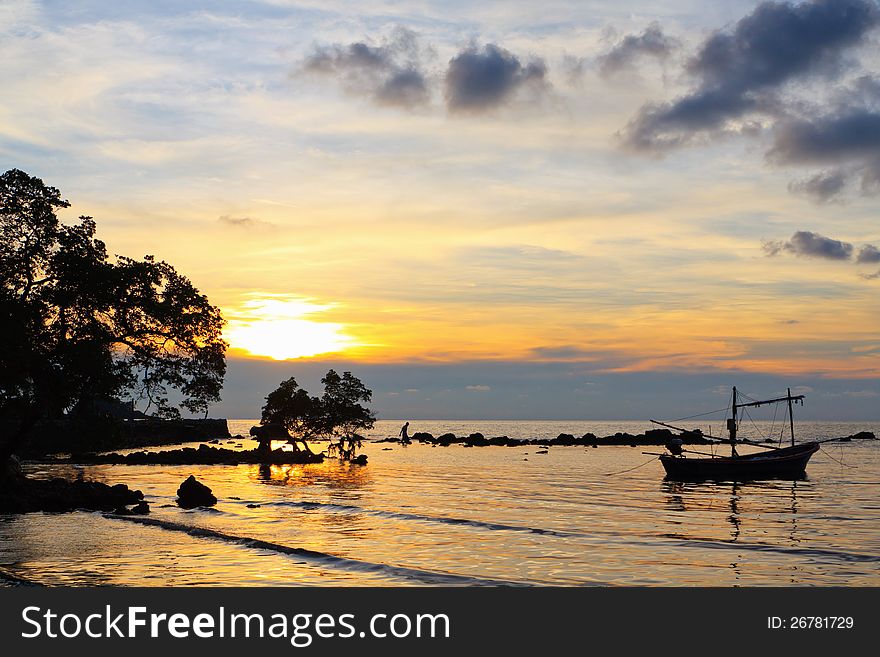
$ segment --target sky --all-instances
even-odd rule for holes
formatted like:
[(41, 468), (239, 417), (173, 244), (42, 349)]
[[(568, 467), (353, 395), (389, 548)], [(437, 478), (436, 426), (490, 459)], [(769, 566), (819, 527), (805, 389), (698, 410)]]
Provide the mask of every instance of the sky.
[(797, 3), (680, 0), (643, 2), (286, 1), (1, 1), (0, 9), (0, 163), (1, 169), (20, 168), (59, 188), (72, 205), (63, 217), (93, 216), (110, 251), (134, 257), (152, 253), (186, 273), (226, 316), (229, 374), (215, 416), (256, 417), (265, 394), (291, 375), (315, 392), (326, 369), (351, 370), (374, 390), (374, 407), (381, 417), (641, 419), (714, 409), (734, 383), (753, 395), (775, 395), (789, 387), (808, 392), (804, 418), (878, 419), (880, 403), (880, 7), (875, 0), (815, 0)]

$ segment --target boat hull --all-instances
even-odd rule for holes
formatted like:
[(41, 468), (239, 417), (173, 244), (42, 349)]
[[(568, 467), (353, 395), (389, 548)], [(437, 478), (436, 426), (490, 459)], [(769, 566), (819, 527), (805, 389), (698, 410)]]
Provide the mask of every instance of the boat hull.
[(819, 443), (812, 442), (768, 452), (764, 452), (733, 457), (705, 458), (692, 458), (663, 455), (659, 457), (667, 473), (667, 479), (676, 480), (728, 480), (739, 481), (761, 479), (795, 479), (803, 477), (809, 459), (819, 448)]

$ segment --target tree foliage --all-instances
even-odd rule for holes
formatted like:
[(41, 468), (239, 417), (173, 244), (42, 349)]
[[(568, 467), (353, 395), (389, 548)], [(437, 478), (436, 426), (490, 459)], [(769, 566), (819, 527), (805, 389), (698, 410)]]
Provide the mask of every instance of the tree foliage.
[(336, 452), (344, 460), (351, 460), (360, 446), (363, 437), (357, 432), (372, 428), (375, 422), (375, 414), (363, 404), (371, 402), (372, 392), (361, 381), (350, 372), (346, 372), (341, 376), (331, 368), (322, 380), (324, 391), (321, 397), (310, 396), (307, 391), (300, 387), (294, 378), (287, 379), (266, 397), (266, 403), (262, 410), (261, 424), (282, 424), (296, 442), (301, 442), (309, 452), (308, 440), (321, 437), (330, 439), (330, 452)]
[(70, 206), (57, 189), (14, 168), (0, 176), (0, 316), (3, 338), (0, 342), (0, 421), (4, 428), (0, 438), (0, 452), (11, 453), (40, 418), (58, 416), (79, 403), (100, 396), (126, 395), (145, 401), (147, 407), (166, 417), (180, 413), (168, 400), (170, 388), (182, 395), (182, 406), (192, 412), (206, 412), (210, 403), (218, 401), (226, 366), (221, 311), (169, 264), (146, 255), (142, 260), (109, 256), (104, 243), (97, 238), (94, 219), (83, 216), (70, 226), (59, 221), (57, 211)]

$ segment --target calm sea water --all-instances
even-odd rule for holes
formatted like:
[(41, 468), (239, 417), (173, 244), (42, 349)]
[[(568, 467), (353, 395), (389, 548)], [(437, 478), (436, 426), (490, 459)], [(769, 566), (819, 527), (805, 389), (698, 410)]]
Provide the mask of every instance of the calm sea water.
[[(154, 510), (142, 524), (86, 512), (0, 516), (0, 570), (47, 585), (472, 585), (506, 583), (541, 585), (880, 585), (880, 441), (828, 444), (811, 459), (806, 480), (751, 483), (676, 483), (663, 481), (662, 465), (641, 452), (658, 448), (552, 448), (544, 455), (534, 446), (473, 448), (365, 444), (369, 465), (353, 466), (332, 460), (309, 466), (29, 466), (32, 476), (78, 475), (142, 489)], [(651, 425), (641, 422), (494, 422), (413, 421), (409, 430), (464, 435), (477, 430), (488, 436), (553, 437), (560, 433), (608, 435), (617, 431), (642, 432)], [(174, 504), (176, 487), (191, 473), (211, 487), (220, 500), (216, 509), (183, 511)], [(866, 429), (880, 433), (880, 423), (800, 423), (801, 439), (844, 436)], [(395, 436), (401, 422), (377, 422), (372, 438)], [(253, 420), (230, 421), (231, 432), (246, 434)], [(752, 431), (769, 431), (769, 425), (759, 423)], [(296, 554), (293, 548), (306, 548), (315, 554)]]

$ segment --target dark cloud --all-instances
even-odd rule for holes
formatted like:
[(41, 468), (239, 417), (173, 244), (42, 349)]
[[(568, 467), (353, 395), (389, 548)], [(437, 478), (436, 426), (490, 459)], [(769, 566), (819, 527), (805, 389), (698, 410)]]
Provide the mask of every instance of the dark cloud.
[(348, 93), (368, 97), (378, 104), (408, 108), (427, 103), (430, 97), (427, 74), (424, 70), (424, 61), (430, 54), (430, 50), (422, 47), (416, 34), (407, 28), (397, 27), (389, 38), (379, 45), (373, 45), (363, 42), (317, 46), (312, 54), (307, 57), (300, 67), (301, 71), (309, 74), (332, 77), (338, 80)]
[(873, 245), (868, 244), (862, 247), (859, 252), (856, 261), (860, 264), (873, 264), (880, 263), (880, 249)]
[[(786, 165), (817, 164), (834, 164), (839, 166), (826, 174), (829, 180), (835, 180), (839, 188), (833, 193), (838, 194), (850, 179), (860, 180), (860, 187), (862, 195), (872, 195), (880, 191), (880, 106), (856, 108), (847, 107), (811, 119), (789, 120), (780, 122), (774, 130), (774, 139), (772, 147), (767, 154), (767, 159), (772, 163)], [(880, 105), (880, 93), (876, 101)]]
[(784, 252), (800, 257), (820, 258), (832, 260), (849, 260), (853, 253), (853, 244), (826, 237), (817, 233), (806, 231), (796, 231), (789, 241), (779, 241), (765, 242), (763, 248), (768, 255), (774, 256)]
[(802, 180), (794, 181), (789, 184), (789, 190), (806, 196), (818, 203), (826, 203), (838, 199), (845, 189), (848, 177), (846, 172), (838, 169), (828, 171), (824, 171)]
[(450, 60), (445, 77), (445, 95), (448, 109), (455, 113), (481, 113), (503, 105), (515, 96), (518, 91), (529, 88), (541, 94), (547, 87), (546, 67), (542, 59), (534, 59), (523, 65), (517, 56), (494, 44), (485, 44), (481, 50), (475, 44), (460, 52)]
[[(210, 410), (213, 417), (258, 418), (266, 394), (291, 375), (307, 390), (321, 390), (321, 378), (331, 367), (339, 371), (352, 370), (374, 393), (372, 408), (384, 419), (405, 418), (413, 421), (410, 431), (434, 429), (417, 418), (483, 419), (488, 418), (522, 418), (575, 419), (568, 433), (600, 432), (592, 422), (583, 422), (583, 417), (633, 419), (644, 421), (644, 417), (681, 417), (705, 412), (712, 400), (711, 388), (723, 384), (726, 395), (732, 386), (770, 396), (792, 384), (791, 378), (708, 365), (694, 372), (671, 368), (660, 371), (608, 371), (617, 365), (619, 355), (604, 353), (605, 358), (618, 358), (591, 363), (525, 359), (480, 361), (380, 363), (334, 359), (302, 359), (291, 362), (229, 357), (222, 402)], [(875, 405), (865, 404), (865, 399), (846, 395), (852, 391), (880, 392), (880, 385), (854, 374), (849, 378), (824, 377), (819, 374), (802, 374), (797, 383), (816, 389), (809, 399), (809, 410), (814, 418), (849, 420), (876, 420)], [(782, 346), (776, 342), (753, 347), (778, 356), (780, 349), (813, 353), (829, 345), (794, 341)], [(833, 357), (847, 357), (860, 342), (842, 341), (831, 344)], [(491, 387), (491, 393), (476, 394), (465, 387), (477, 384)], [(587, 407), (580, 389), (589, 386), (595, 396)], [(485, 425), (475, 422), (468, 430), (489, 432)], [(405, 388), (419, 389), (417, 394), (402, 394)]]
[(543, 346), (535, 347), (530, 350), (533, 357), (539, 360), (560, 361), (590, 361), (598, 358), (602, 355), (594, 350), (585, 350), (579, 347), (571, 345), (561, 345), (557, 346)]
[(631, 68), (641, 56), (650, 56), (663, 60), (669, 57), (679, 44), (678, 40), (666, 35), (657, 23), (653, 23), (640, 34), (636, 35), (627, 35), (617, 43), (606, 53), (597, 59), (600, 74), (606, 78)]
[(812, 120), (790, 121), (780, 123), (774, 131), (774, 143), (768, 154), (768, 160), (785, 164), (838, 162), (865, 158), (880, 157), (880, 113), (866, 110), (851, 110), (845, 114), (825, 116)]
[(692, 92), (670, 103), (645, 105), (622, 132), (625, 142), (631, 149), (656, 152), (707, 138), (719, 133), (743, 131), (742, 122), (763, 116), (779, 117), (784, 112), (777, 94), (785, 84), (808, 76), (838, 73), (845, 50), (862, 42), (866, 34), (880, 22), (880, 12), (873, 0), (815, 0), (801, 4), (762, 2), (730, 30), (716, 32), (705, 40), (686, 67), (686, 71), (696, 82)]

